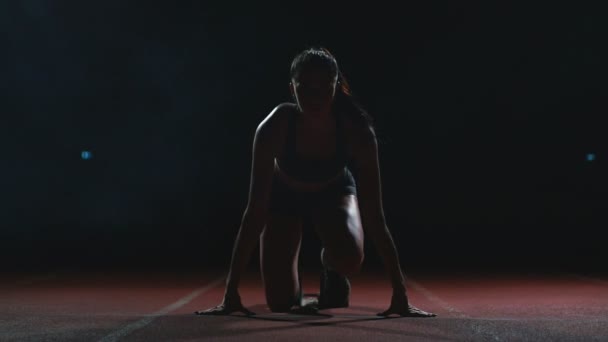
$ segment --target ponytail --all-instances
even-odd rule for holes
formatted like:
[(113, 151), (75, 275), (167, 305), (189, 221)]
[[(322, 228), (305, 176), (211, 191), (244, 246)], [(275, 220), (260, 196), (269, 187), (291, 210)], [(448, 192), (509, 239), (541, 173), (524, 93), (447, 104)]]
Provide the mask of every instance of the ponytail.
[(338, 82), (336, 86), (336, 92), (334, 100), (334, 109), (341, 112), (345, 113), (351, 117), (356, 124), (366, 126), (372, 133), (374, 137), (378, 138), (376, 130), (374, 118), (369, 114), (363, 108), (355, 98), (352, 93), (352, 91), (348, 82), (341, 71), (338, 71)]

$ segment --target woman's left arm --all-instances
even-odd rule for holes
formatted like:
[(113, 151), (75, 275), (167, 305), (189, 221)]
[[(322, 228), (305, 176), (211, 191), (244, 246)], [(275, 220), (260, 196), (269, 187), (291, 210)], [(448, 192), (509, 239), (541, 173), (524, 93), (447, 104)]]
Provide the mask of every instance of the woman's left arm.
[(394, 292), (405, 292), (406, 290), (404, 277), (400, 265), (398, 253), (391, 235), (386, 223), (382, 203), (382, 192), (377, 142), (374, 132), (370, 128), (363, 130), (353, 149), (353, 159), (356, 177), (359, 207), (363, 229), (373, 242), (384, 263), (386, 269), (389, 274)]

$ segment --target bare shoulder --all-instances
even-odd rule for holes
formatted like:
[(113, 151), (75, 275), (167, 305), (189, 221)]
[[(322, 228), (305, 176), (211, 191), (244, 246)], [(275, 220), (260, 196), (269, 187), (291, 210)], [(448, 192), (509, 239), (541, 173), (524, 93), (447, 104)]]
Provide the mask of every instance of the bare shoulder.
[(255, 132), (255, 140), (269, 148), (263, 150), (272, 150), (275, 155), (283, 148), (281, 143), (284, 139), (286, 132), (287, 120), (286, 120), (289, 114), (296, 109), (296, 104), (285, 102), (286, 103), (281, 103), (273, 108), (270, 112), (258, 125)]
[(274, 136), (280, 133), (282, 127), (286, 121), (286, 118), (289, 113), (296, 109), (296, 105), (288, 102), (284, 102), (279, 104), (273, 108), (269, 114), (260, 122), (256, 129), (256, 133), (262, 134), (268, 136)]

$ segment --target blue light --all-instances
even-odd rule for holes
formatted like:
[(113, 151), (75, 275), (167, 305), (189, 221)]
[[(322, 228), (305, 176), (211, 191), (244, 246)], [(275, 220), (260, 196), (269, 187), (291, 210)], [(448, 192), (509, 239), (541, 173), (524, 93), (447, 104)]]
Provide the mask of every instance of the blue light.
[(92, 158), (92, 153), (88, 151), (82, 151), (81, 156), (81, 157), (83, 160), (87, 160)]
[(588, 153), (586, 156), (586, 160), (589, 162), (594, 161), (596, 159), (596, 155), (593, 153)]

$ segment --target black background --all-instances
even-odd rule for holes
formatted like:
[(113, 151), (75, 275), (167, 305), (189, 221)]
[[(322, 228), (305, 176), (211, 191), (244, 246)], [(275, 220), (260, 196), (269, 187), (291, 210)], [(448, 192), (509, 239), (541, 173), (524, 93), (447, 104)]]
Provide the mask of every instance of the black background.
[[(320, 44), (332, 51), (359, 101), (377, 121), (385, 214), (405, 271), (476, 267), (501, 268), (603, 268), (602, 236), (607, 222), (606, 142), (603, 123), (606, 112), (605, 42), (606, 23), (600, 10), (576, 3), (484, 4), (449, 2), (400, 3), (391, 7), (376, 5), (316, 6), (311, 3), (276, 7), (237, 4), (211, 5), (196, 1), (4, 1), (0, 6), (1, 41), (0, 70), (2, 125), (2, 209), (0, 237), (4, 268), (78, 267), (227, 268), (247, 197), (253, 136), (256, 126), (277, 104), (291, 100), (288, 89), (290, 60), (304, 48)], [(307, 231), (301, 261), (309, 265), (318, 263), (319, 241)], [(370, 240), (366, 240), (366, 263), (378, 268), (379, 257)], [(92, 151), (91, 160), (81, 159), (81, 151)], [(258, 268), (257, 249), (250, 263)], [(588, 153), (595, 153), (596, 159), (588, 162)]]

